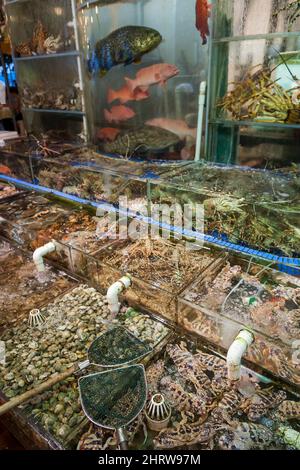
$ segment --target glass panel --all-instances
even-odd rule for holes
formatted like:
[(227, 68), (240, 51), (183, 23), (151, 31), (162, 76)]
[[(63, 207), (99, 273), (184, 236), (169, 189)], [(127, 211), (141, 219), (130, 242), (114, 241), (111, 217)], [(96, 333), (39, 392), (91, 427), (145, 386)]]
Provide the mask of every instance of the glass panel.
[(77, 56), (69, 57), (55, 57), (50, 60), (38, 60), (22, 61), (17, 63), (18, 85), (23, 108), (48, 109), (66, 111), (82, 111), (82, 98), (79, 84)]
[(220, 72), (216, 80), (214, 100), (212, 104), (211, 115), (212, 119), (220, 118), (225, 119), (273, 123), (299, 124), (300, 120), (297, 116), (298, 104), (298, 84), (295, 76), (300, 75), (297, 47), (297, 38), (292, 38), (287, 41), (283, 38), (247, 40), (225, 43), (215, 44), (213, 51), (213, 60), (222, 59)]
[(47, 266), (45, 273), (37, 273), (34, 264), (30, 255), (26, 255), (6, 242), (0, 240), (0, 258), (1, 262), (0, 279), (0, 332), (6, 331), (9, 326), (15, 326), (23, 321), (32, 309), (40, 307), (55, 298), (75, 285), (75, 281), (68, 277), (62, 272), (58, 272)]
[[(150, 197), (152, 203), (164, 205), (166, 214), (177, 214), (174, 225), (182, 224), (182, 219), (177, 217), (184, 211), (190, 215), (187, 220), (190, 229), (237, 243), (261, 250), (289, 256), (299, 257), (299, 189), (299, 176), (297, 171), (277, 173), (241, 169), (237, 167), (233, 168), (223, 168), (219, 166), (212, 166), (191, 165), (191, 171), (187, 168), (182, 177), (178, 174), (172, 179), (176, 184), (167, 183), (163, 179), (150, 181)], [(200, 218), (196, 216), (197, 211), (202, 214)], [(179, 225), (179, 231), (184, 225)]]
[[(191, 163), (185, 162), (155, 162), (155, 163), (144, 161), (146, 162), (140, 161), (130, 160), (120, 157), (111, 157), (104, 155), (97, 151), (96, 147), (91, 146), (87, 147), (85, 146), (77, 150), (65, 154), (63, 161), (79, 164), (84, 167), (90, 167), (96, 169), (105, 169), (127, 174), (132, 176), (151, 177), (156, 177), (156, 176), (167, 172), (174, 168), (179, 169)], [(52, 155), (54, 159), (56, 155)]]
[(36, 161), (34, 165), (35, 169), (35, 180), (39, 185), (47, 187), (88, 200), (99, 202), (108, 202), (118, 207), (121, 206), (125, 212), (128, 208), (134, 211), (147, 212), (147, 180), (131, 177), (127, 174), (106, 170), (99, 167), (86, 165), (82, 166), (74, 163), (62, 163), (68, 160), (65, 158), (58, 161), (45, 159)]
[(22, 245), (24, 245), (28, 248), (33, 246), (38, 232), (45, 230), (57, 222), (63, 214), (64, 214), (70, 209), (54, 203), (48, 199), (42, 196), (31, 194), (21, 198), (1, 204), (0, 209), (1, 220), (0, 227), (0, 233), (8, 238), (13, 240)]
[(211, 135), (210, 146), (210, 150), (211, 160), (218, 163), (229, 164), (235, 164), (254, 168), (267, 169), (276, 169), (286, 167), (292, 164), (300, 164), (300, 158), (299, 150), (300, 140), (300, 129), (298, 124), (294, 125), (270, 125), (266, 123), (252, 125), (251, 123), (221, 122), (218, 124), (211, 124), (209, 127)]
[[(124, 292), (124, 297), (130, 300), (133, 304), (142, 306), (152, 312), (158, 313), (172, 321), (176, 321), (176, 308), (177, 296), (191, 280), (201, 273), (214, 259), (213, 253), (208, 250), (189, 251), (184, 245), (172, 243), (164, 240), (152, 240), (143, 238), (136, 241), (128, 239), (118, 240), (108, 247), (93, 256), (103, 265), (97, 282), (106, 288), (127, 272), (134, 277), (132, 288)], [(108, 281), (106, 274), (106, 265), (110, 266), (107, 272), (111, 272), (111, 266), (118, 271), (113, 280), (111, 274)], [(133, 230), (131, 225), (128, 230)]]
[(0, 151), (0, 172), (7, 176), (13, 177), (27, 182), (32, 183), (33, 177), (33, 171), (31, 167), (29, 158), (17, 155), (16, 154), (4, 151), (4, 152)]

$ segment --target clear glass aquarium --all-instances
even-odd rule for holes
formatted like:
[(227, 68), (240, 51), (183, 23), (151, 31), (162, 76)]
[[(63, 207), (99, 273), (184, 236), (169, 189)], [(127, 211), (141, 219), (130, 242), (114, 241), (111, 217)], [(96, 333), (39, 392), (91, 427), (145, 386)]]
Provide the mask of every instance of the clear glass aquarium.
[(206, 155), (212, 161), (227, 164), (231, 163), (258, 168), (279, 168), (293, 164), (299, 164), (300, 122), (300, 95), (299, 90), (300, 64), (299, 1), (279, 1), (267, 0), (261, 10), (261, 2), (254, 0), (215, 0), (212, 10), (214, 18), (209, 87), (209, 107), (207, 125), (207, 138)]
[[(279, 255), (299, 257), (299, 171), (279, 173), (233, 167), (224, 167), (195, 163), (184, 168), (177, 172), (171, 172), (168, 178), (161, 177), (157, 179), (149, 180), (149, 197), (152, 204), (163, 204), (173, 208), (176, 213), (176, 206), (182, 209), (186, 206), (191, 216), (189, 220), (190, 229), (212, 236), (220, 240), (224, 239), (230, 242)], [(203, 214), (203, 226), (196, 227), (197, 220), (195, 216), (197, 208), (202, 208)]]
[(30, 163), (30, 159), (26, 155), (18, 154), (1, 150), (0, 155), (0, 173), (4, 174), (4, 176), (14, 177), (15, 178), (31, 183), (33, 179), (33, 172)]
[(124, 1), (82, 1), (78, 8), (78, 20), (85, 59), (85, 89), (87, 97), (87, 110), (94, 140), (106, 154), (118, 154), (128, 157), (139, 156), (143, 158), (177, 160), (194, 160), (198, 117), (198, 99), (200, 82), (207, 79), (208, 46), (202, 45), (201, 37), (195, 26), (195, 0), (164, 0), (163, 6), (161, 0), (146, 1), (142, 0)]
[(33, 0), (7, 0), (5, 4), (8, 21), (8, 25), (11, 38), (19, 92), (22, 104), (22, 111), (27, 132), (38, 138), (50, 132), (52, 139), (71, 140), (87, 140), (87, 124), (85, 114), (85, 109), (82, 74), (82, 62), (80, 57), (78, 32), (76, 16), (76, 0), (51, 0), (47, 1)]
[(73, 50), (75, 49), (75, 35), (72, 10), (72, 5), (70, 0), (52, 0), (48, 1), (30, 0), (5, 0), (6, 10), (9, 16), (9, 24), (14, 51), (16, 57), (23, 57), (58, 53)]
[(213, 343), (228, 349), (237, 334), (243, 327), (250, 328), (254, 332), (255, 340), (254, 344), (249, 348), (248, 359), (257, 365), (266, 369), (281, 378), (295, 384), (300, 385), (300, 369), (295, 353), (300, 333), (298, 320), (299, 306), (300, 278), (290, 276), (274, 270), (275, 265), (264, 265), (234, 256), (223, 255), (208, 268), (203, 275), (193, 285), (188, 287), (179, 300), (179, 323), (190, 332), (196, 333)]
[(2, 203), (0, 207), (0, 214), (1, 218), (0, 229), (0, 234), (31, 250), (36, 240), (37, 233), (56, 223), (64, 215), (70, 212), (70, 206), (66, 205), (58, 204), (43, 196), (32, 193), (27, 193), (26, 197), (22, 197)]
[[(20, 324), (27, 322), (29, 313), (32, 309), (41, 307), (75, 285), (75, 280), (60, 271), (55, 270), (48, 265), (46, 267), (46, 272), (41, 274), (36, 271), (31, 254), (26, 254), (5, 241), (0, 241), (0, 258), (1, 262), (0, 277), (0, 304), (1, 312), (5, 312), (5, 315), (1, 315), (0, 322), (0, 334), (6, 331), (11, 327), (15, 327)], [(11, 291), (11, 286), (14, 286), (14, 292)]]
[(81, 144), (84, 139), (84, 127), (81, 112), (57, 111), (39, 109), (38, 111), (34, 109), (28, 109), (24, 114), (24, 119), (28, 133), (40, 139), (44, 134), (49, 140), (66, 141), (73, 143)]

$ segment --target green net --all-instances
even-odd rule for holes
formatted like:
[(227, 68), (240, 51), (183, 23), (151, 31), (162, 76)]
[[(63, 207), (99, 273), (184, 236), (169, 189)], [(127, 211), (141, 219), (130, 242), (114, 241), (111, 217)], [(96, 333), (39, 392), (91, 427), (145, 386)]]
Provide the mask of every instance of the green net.
[(137, 360), (150, 353), (152, 349), (129, 332), (125, 328), (117, 326), (97, 338), (92, 344), (89, 350), (89, 362), (105, 367), (120, 366)]
[(88, 418), (98, 426), (115, 429), (124, 427), (134, 420), (144, 407), (147, 395), (147, 388), (144, 369), (143, 366), (137, 365), (111, 370), (106, 372), (98, 373), (86, 376), (79, 379), (80, 396), (82, 407)]

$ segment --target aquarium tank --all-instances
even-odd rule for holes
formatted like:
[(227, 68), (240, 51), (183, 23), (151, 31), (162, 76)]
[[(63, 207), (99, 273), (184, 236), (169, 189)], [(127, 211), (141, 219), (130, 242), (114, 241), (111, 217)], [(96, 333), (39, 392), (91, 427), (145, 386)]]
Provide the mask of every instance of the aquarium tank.
[(195, 0), (125, 0), (121, 1), (103, 0), (101, 1), (83, 1), (78, 3), (78, 21), (84, 57), (84, 77), (88, 119), (93, 140), (101, 151), (108, 155), (120, 155), (127, 158), (136, 158), (164, 160), (194, 160), (197, 134), (199, 91), (200, 83), (206, 80), (208, 67), (208, 48), (206, 36), (202, 37), (195, 24)]
[(292, 164), (299, 164), (300, 124), (300, 1), (285, 0), (215, 0), (212, 5), (213, 31), (209, 78), (209, 98), (207, 128), (206, 153), (208, 159), (214, 162), (272, 169), (286, 167)]
[(79, 39), (76, 16), (76, 0), (51, 0), (47, 1), (35, 0), (6, 0), (4, 5), (8, 20), (8, 27), (12, 45), (13, 57), (16, 70), (18, 88), (22, 104), (22, 113), (27, 132), (37, 138), (47, 135), (49, 139), (76, 142), (81, 142), (87, 140), (87, 126), (84, 101), (81, 53), (79, 49)]

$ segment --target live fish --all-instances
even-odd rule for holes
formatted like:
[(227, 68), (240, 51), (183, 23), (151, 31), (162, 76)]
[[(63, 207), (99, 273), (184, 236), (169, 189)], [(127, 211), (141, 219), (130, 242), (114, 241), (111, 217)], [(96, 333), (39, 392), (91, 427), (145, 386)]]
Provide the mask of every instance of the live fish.
[(196, 27), (199, 31), (202, 39), (202, 43), (203, 45), (207, 44), (207, 38), (210, 34), (210, 32), (208, 22), (208, 18), (210, 17), (210, 13), (211, 5), (209, 5), (207, 0), (196, 0)]
[(94, 50), (88, 63), (89, 72), (94, 74), (98, 72), (102, 75), (105, 75), (110, 69), (119, 64), (123, 64), (127, 65), (135, 62), (139, 62), (142, 56), (156, 48), (162, 42), (162, 37), (159, 32), (152, 28), (139, 26), (126, 26), (116, 30), (103, 39), (97, 42)]
[(164, 129), (148, 126), (146, 126), (139, 129), (130, 131), (124, 134), (118, 136), (114, 142), (104, 144), (104, 152), (130, 156), (137, 152), (142, 153), (153, 152), (153, 153), (161, 151), (177, 145), (180, 141), (177, 135)]

